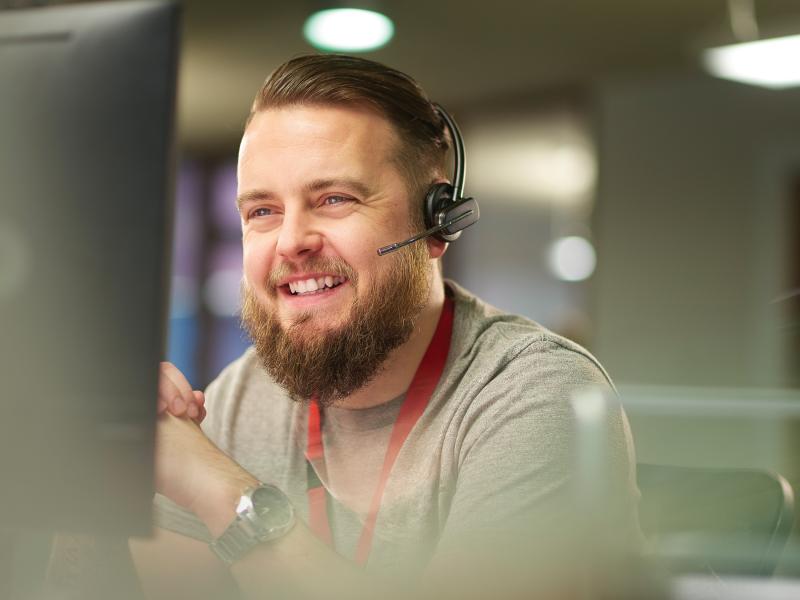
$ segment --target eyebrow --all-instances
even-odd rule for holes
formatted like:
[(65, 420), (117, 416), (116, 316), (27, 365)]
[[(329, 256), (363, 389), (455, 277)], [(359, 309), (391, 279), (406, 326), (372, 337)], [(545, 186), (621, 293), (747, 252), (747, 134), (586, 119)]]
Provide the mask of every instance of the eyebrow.
[[(325, 179), (317, 179), (304, 186), (304, 192), (316, 192), (323, 189), (339, 187), (349, 189), (353, 191), (361, 197), (368, 197), (374, 194), (373, 190), (367, 185), (359, 180), (351, 178), (329, 178)], [(239, 195), (236, 200), (238, 209), (241, 210), (242, 206), (248, 203), (259, 201), (266, 201), (273, 200), (276, 196), (272, 191), (258, 189), (245, 192)]]
[(353, 178), (333, 178), (331, 179), (317, 179), (305, 186), (305, 191), (309, 192), (313, 192), (328, 188), (333, 188), (338, 187), (347, 188), (353, 191), (357, 194), (363, 197), (367, 197), (374, 194), (373, 190), (367, 185), (361, 181)]
[(263, 190), (253, 190), (251, 191), (245, 192), (239, 195), (236, 200), (237, 205), (237, 209), (241, 211), (242, 207), (246, 204), (251, 202), (267, 200), (271, 199), (275, 195), (270, 192)]

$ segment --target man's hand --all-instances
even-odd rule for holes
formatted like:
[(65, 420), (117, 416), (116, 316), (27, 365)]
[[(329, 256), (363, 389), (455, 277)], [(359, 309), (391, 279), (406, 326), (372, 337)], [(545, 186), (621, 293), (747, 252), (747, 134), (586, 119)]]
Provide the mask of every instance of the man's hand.
[(205, 399), (202, 391), (192, 389), (187, 379), (171, 362), (161, 362), (160, 367), (157, 412), (160, 415), (167, 412), (177, 417), (187, 417), (200, 424), (206, 416), (206, 410), (204, 405)]
[(257, 484), (257, 480), (213, 444), (200, 429), (199, 424), (205, 416), (203, 392), (194, 391), (182, 373), (171, 363), (163, 362), (160, 369), (156, 450), (156, 490), (177, 504), (195, 513), (218, 536), (235, 516), (234, 509), (237, 499), (246, 488)]
[(236, 502), (246, 488), (257, 485), (258, 481), (218, 448), (206, 436), (195, 421), (187, 418), (179, 418), (167, 413), (160, 416), (157, 424), (155, 474), (156, 490), (177, 504), (193, 512), (204, 521), (213, 535), (218, 536), (234, 518)]

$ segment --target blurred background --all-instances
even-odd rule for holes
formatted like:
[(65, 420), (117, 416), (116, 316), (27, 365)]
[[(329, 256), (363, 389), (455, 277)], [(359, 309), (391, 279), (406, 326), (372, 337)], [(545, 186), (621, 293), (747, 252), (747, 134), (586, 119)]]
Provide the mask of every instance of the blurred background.
[[(493, 0), (386, 0), (367, 3), (394, 21), (394, 36), (384, 47), (362, 54), (407, 72), (454, 115), (464, 134), (467, 154), (466, 191), (481, 202), (482, 220), (449, 249), (444, 262), (446, 275), (498, 307), (530, 317), (588, 347), (612, 374), (630, 417), (640, 461), (701, 466), (763, 468), (779, 471), (800, 490), (800, 358), (800, 87), (767, 87), (716, 77), (703, 65), (706, 48), (800, 33), (800, 4), (795, 0), (605, 0)], [(303, 36), (303, 24), (313, 11), (333, 5), (322, 1), (186, 0), (178, 109), (179, 144), (169, 356), (199, 389), (249, 345), (236, 318), (241, 267), (240, 226), (235, 206), (237, 147), (252, 98), (266, 76), (285, 59), (315, 50)], [(786, 561), (783, 573), (798, 576), (797, 563)], [(6, 7), (73, 2), (11, 2)], [(788, 59), (800, 70), (800, 51)], [(774, 58), (761, 71), (776, 67)]]
[[(395, 37), (383, 48), (363, 54), (414, 75), (433, 98), (446, 106), (460, 122), (467, 143), (467, 191), (481, 201), (483, 219), (446, 254), (446, 273), (495, 305), (535, 319), (593, 349), (618, 382), (672, 385), (787, 387), (800, 383), (796, 357), (800, 276), (800, 118), (798, 89), (775, 90), (713, 78), (701, 66), (702, 49), (736, 41), (726, 0), (518, 2), (406, 1), (371, 2), (395, 22)], [(303, 23), (321, 2), (186, 1), (179, 102), (179, 159), (170, 357), (201, 387), (245, 347), (236, 319), (240, 270), (240, 226), (234, 206), (236, 153), (244, 119), (256, 90), (272, 69), (291, 56), (314, 50), (302, 35)], [(765, 0), (754, 4), (762, 37), (771, 27), (800, 29), (800, 6), (793, 0)]]

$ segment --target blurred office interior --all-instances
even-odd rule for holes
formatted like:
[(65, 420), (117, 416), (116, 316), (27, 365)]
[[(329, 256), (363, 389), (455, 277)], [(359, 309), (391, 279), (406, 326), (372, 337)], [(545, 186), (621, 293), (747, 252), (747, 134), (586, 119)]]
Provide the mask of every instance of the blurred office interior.
[[(466, 191), (481, 201), (481, 221), (447, 251), (444, 273), (496, 306), (530, 317), (588, 347), (610, 371), (629, 413), (640, 462), (704, 467), (757, 468), (779, 471), (800, 491), (800, 105), (800, 87), (768, 88), (711, 76), (702, 64), (703, 49), (755, 39), (800, 33), (800, 4), (793, 0), (730, 1), (722, 0), (575, 0), (566, 2), (384, 0), (376, 5), (395, 22), (395, 37), (384, 47), (364, 55), (409, 73), (458, 120), (465, 137), (467, 160)], [(186, 0), (178, 107), (179, 145), (168, 357), (201, 389), (248, 345), (237, 318), (241, 266), (240, 225), (235, 207), (237, 147), (253, 95), (270, 71), (290, 57), (314, 50), (302, 36), (302, 24), (317, 4), (309, 1), (287, 2)], [(797, 532), (775, 574), (800, 578)]]
[[(619, 383), (733, 387), (796, 387), (800, 381), (796, 353), (800, 163), (798, 89), (767, 89), (711, 77), (700, 64), (703, 47), (735, 42), (726, 0), (597, 3), (586, 0), (566, 3), (383, 2), (382, 9), (396, 22), (396, 35), (386, 47), (363, 54), (415, 75), (430, 95), (454, 113), (466, 137), (468, 191), (483, 203), (482, 221), (447, 251), (446, 274), (501, 308), (523, 314), (578, 340), (597, 353)], [(239, 224), (234, 205), (236, 151), (249, 103), (265, 76), (286, 58), (313, 50), (300, 33), (312, 3), (230, 2), (186, 1), (179, 103), (179, 155), (170, 356), (202, 387), (248, 343), (238, 334)], [(800, 7), (791, 1), (754, 2), (761, 34), (800, 27)], [(596, 269), (584, 247), (553, 254), (556, 241), (582, 237), (595, 249)], [(570, 260), (579, 273), (570, 279)]]

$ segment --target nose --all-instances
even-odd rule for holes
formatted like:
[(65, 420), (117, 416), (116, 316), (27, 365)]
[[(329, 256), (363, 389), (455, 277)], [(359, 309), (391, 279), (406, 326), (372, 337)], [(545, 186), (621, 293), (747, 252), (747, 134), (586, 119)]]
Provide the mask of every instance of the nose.
[(311, 215), (304, 211), (287, 211), (284, 215), (278, 235), (276, 250), (279, 255), (286, 259), (296, 259), (314, 255), (322, 249), (322, 235), (315, 229)]

